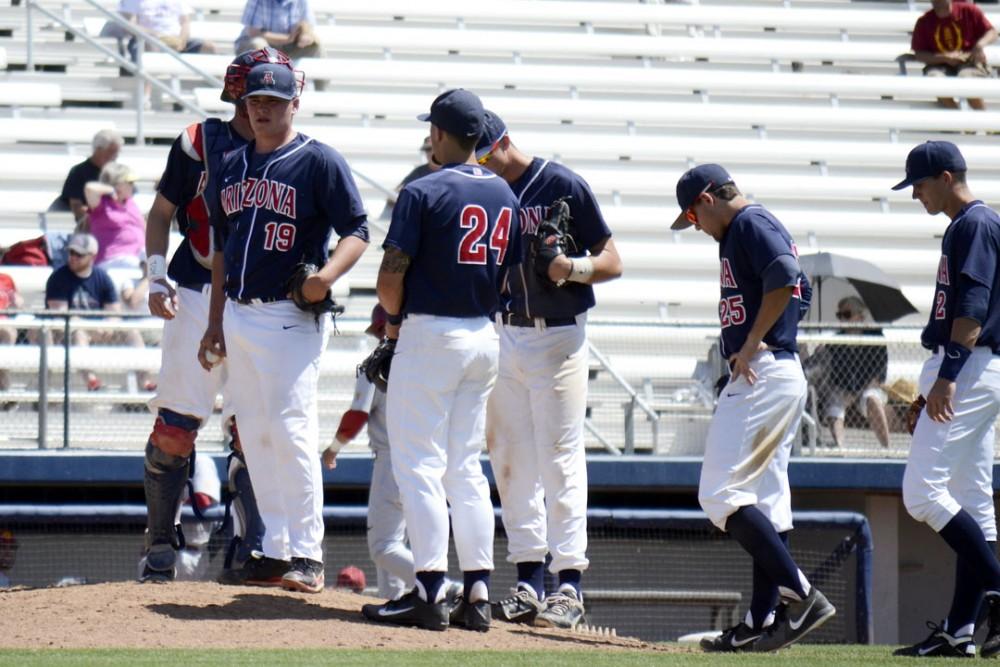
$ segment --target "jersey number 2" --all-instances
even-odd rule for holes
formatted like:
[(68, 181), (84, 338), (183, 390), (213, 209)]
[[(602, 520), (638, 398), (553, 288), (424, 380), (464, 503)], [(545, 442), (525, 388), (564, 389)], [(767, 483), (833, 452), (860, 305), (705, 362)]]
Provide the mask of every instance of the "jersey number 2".
[(947, 297), (944, 290), (939, 290), (936, 294), (934, 312), (934, 316), (936, 320), (942, 320), (946, 319), (946, 303)]
[[(462, 211), (460, 219), (461, 228), (470, 230), (463, 235), (459, 245), (458, 256), (458, 263), (463, 264), (485, 265), (487, 261), (487, 249), (482, 240), (489, 228), (487, 212), (479, 205), (467, 205)], [(502, 264), (505, 256), (508, 244), (512, 214), (511, 208), (504, 207), (501, 211), (489, 239), (489, 247), (496, 252), (496, 265)]]
[(282, 252), (286, 252), (293, 247), (296, 230), (295, 224), (287, 223), (267, 222), (264, 227), (265, 234), (264, 245), (264, 249), (269, 251), (273, 249)]

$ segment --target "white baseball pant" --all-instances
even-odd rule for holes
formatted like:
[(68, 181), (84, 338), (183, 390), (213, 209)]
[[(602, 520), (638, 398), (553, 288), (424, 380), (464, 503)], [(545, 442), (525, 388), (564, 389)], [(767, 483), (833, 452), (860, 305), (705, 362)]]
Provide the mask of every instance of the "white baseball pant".
[[(395, 599), (412, 589), (415, 584), (415, 573), (412, 553), (406, 543), (406, 525), (398, 487), (393, 474), (390, 448), (386, 445), (376, 444), (374, 439), (371, 443), (375, 456), (368, 502), (367, 541), (371, 557), (376, 565), (379, 596), (388, 599)], [(384, 400), (383, 411), (372, 412), (372, 419), (377, 415), (384, 420)]]
[(301, 557), (322, 561), (322, 541), (324, 536), (322, 471), (318, 451), (319, 436), (316, 398), (320, 358), (328, 340), (328, 322), (322, 317), (318, 328), (312, 315), (299, 309), (290, 301), (245, 305), (228, 300), (224, 315), (224, 330), (230, 382), (227, 386), (239, 428), (241, 441), (261, 517), (266, 528), (262, 548), (266, 556), (279, 559)]
[(164, 322), (161, 344), (161, 364), (156, 395), (149, 401), (149, 407), (155, 414), (158, 409), (168, 409), (176, 413), (196, 417), (204, 423), (212, 414), (217, 396), (225, 381), (227, 363), (220, 364), (207, 373), (198, 361), (197, 354), (208, 319), (210, 285), (200, 292), (182, 287), (177, 288), (178, 307), (174, 318)]
[[(913, 519), (927, 523), (934, 531), (940, 531), (961, 509), (965, 509), (978, 523), (988, 541), (995, 541), (997, 537), (992, 481), (994, 450), (994, 428), (1000, 406), (1000, 356), (993, 355), (988, 347), (976, 347), (957, 377), (953, 404), (956, 416), (949, 422), (936, 423), (922, 411), (915, 429), (903, 481), (903, 502)], [(941, 349), (924, 363), (919, 382), (920, 393), (926, 396), (936, 379), (944, 353)]]
[(500, 341), (500, 367), (497, 383), (490, 397), (487, 413), (487, 443), (501, 501), (503, 522), (508, 539), (509, 561), (515, 563), (544, 561), (547, 553), (551, 553), (550, 570), (554, 573), (567, 569), (587, 570), (587, 507), (588, 489), (584, 437), (588, 375), (588, 355), (585, 326), (586, 314), (580, 314), (576, 326), (546, 327), (519, 327), (497, 324)]
[(498, 353), (497, 335), (489, 318), (456, 318), (417, 314), (404, 319), (393, 361), (387, 396), (387, 423), (392, 452), (392, 466), (401, 497), (416, 571), (448, 571), (449, 504), (459, 564), (463, 571), (493, 569), (494, 518), (488, 483), (479, 460), (484, 441), (486, 400), (496, 380)]
[(752, 358), (751, 365), (758, 377), (752, 386), (742, 377), (728, 383), (720, 395), (708, 432), (699, 486), (699, 503), (710, 519), (720, 530), (724, 530), (729, 516), (741, 507), (755, 505), (771, 522), (778, 533), (793, 529), (787, 469), (791, 448), (798, 431), (807, 398), (807, 385), (798, 356), (776, 359), (772, 351), (760, 351)]

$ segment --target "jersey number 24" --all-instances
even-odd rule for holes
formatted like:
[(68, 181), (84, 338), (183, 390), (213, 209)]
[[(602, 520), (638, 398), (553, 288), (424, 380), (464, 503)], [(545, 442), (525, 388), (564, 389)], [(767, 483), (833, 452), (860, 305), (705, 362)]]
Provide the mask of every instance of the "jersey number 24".
[[(489, 228), (488, 214), (480, 205), (468, 205), (463, 208), (460, 218), (460, 228), (468, 230), (461, 239), (458, 250), (458, 264), (464, 264), (483, 265), (487, 264), (487, 251), (486, 244), (483, 240)], [(510, 208), (504, 207), (501, 211), (489, 236), (488, 247), (496, 252), (496, 265), (502, 265), (505, 256), (509, 240), (512, 212)]]

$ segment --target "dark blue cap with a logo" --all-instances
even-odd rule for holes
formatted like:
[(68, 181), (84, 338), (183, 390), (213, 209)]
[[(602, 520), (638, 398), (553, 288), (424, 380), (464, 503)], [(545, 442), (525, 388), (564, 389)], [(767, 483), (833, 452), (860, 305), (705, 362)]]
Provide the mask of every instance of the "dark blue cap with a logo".
[(483, 128), (484, 107), (477, 95), (463, 89), (453, 89), (439, 95), (433, 102), (429, 113), (421, 114), (416, 117), (422, 121), (428, 121), (448, 133), (460, 137), (477, 137), (481, 135)]
[(725, 184), (733, 183), (733, 179), (721, 165), (709, 163), (695, 167), (684, 173), (678, 181), (676, 187), (676, 196), (681, 212), (671, 226), (671, 230), (681, 230), (693, 225), (686, 217), (687, 211), (702, 193), (714, 190)]
[(935, 177), (946, 171), (953, 172), (965, 172), (967, 168), (964, 158), (956, 145), (947, 141), (928, 141), (913, 148), (908, 155), (905, 166), (906, 178), (891, 189), (896, 190), (901, 190), (925, 179)]
[(282, 64), (265, 63), (254, 66), (246, 76), (246, 90), (242, 99), (252, 96), (270, 96), (286, 100), (292, 100), (298, 96), (298, 86), (294, 72), (287, 66)]
[(476, 148), (476, 158), (480, 159), (492, 151), (498, 142), (508, 133), (507, 128), (502, 119), (492, 111), (485, 110), (483, 130)]

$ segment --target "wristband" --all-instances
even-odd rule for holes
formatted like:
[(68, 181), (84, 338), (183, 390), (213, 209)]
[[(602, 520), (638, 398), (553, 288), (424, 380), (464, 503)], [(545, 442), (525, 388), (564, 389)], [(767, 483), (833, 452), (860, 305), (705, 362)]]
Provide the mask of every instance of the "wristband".
[(403, 320), (402, 312), (394, 315), (386, 313), (386, 321), (389, 325), (396, 326), (400, 326)]
[(968, 359), (972, 353), (969, 349), (954, 341), (949, 341), (945, 347), (944, 357), (940, 366), (938, 376), (939, 378), (954, 382)]
[(572, 265), (570, 273), (566, 279), (568, 281), (588, 284), (594, 271), (593, 260), (587, 256), (582, 258), (570, 258)]
[(149, 295), (156, 294), (169, 294), (169, 291), (167, 287), (161, 283), (153, 280), (151, 280), (149, 284), (148, 293)]
[(167, 265), (165, 257), (162, 255), (153, 255), (148, 257), (147, 262), (147, 271), (150, 281), (160, 280), (166, 278), (167, 274)]

